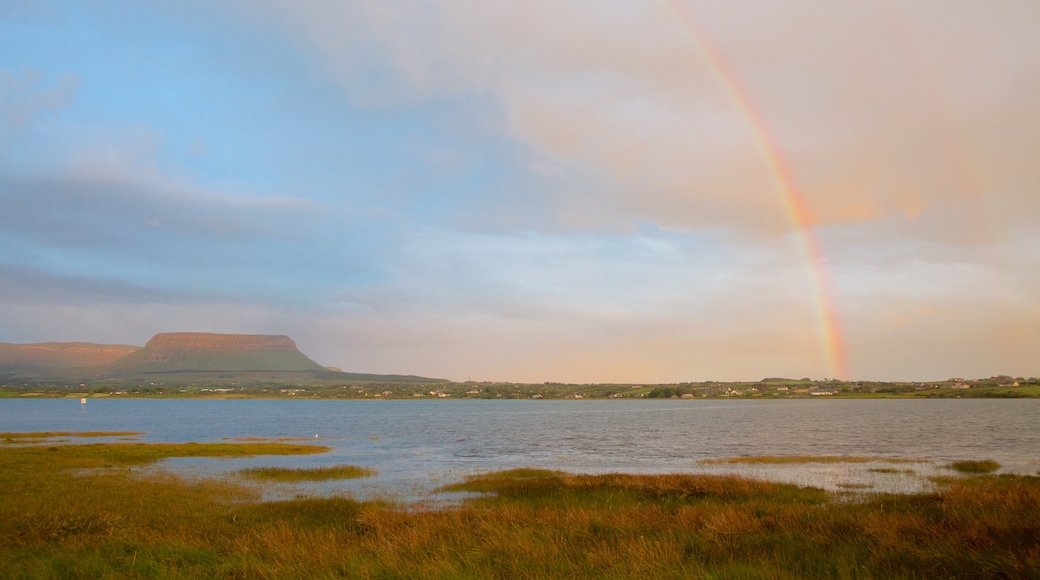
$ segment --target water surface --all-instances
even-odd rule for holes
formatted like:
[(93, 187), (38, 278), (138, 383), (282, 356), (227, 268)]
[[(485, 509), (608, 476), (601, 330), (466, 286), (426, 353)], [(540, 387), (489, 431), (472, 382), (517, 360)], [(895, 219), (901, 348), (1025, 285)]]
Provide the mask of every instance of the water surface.
[[(994, 459), (1003, 465), (1002, 472), (1036, 473), (1040, 468), (1040, 400), (833, 400), (741, 401), (722, 400), (568, 401), (485, 400), (389, 401), (181, 400), (103, 398), (80, 404), (78, 399), (0, 399), (0, 431), (144, 431), (139, 440), (153, 442), (212, 442), (245, 437), (314, 437), (334, 450), (320, 455), (229, 460), (172, 460), (165, 467), (217, 473), (254, 465), (305, 467), (349, 463), (378, 469), (378, 477), (313, 486), (312, 491), (361, 495), (389, 493), (411, 499), (471, 473), (519, 467), (535, 467), (585, 473), (733, 472), (836, 489), (849, 486), (913, 491), (929, 485), (924, 476), (942, 472), (941, 464), (960, 459)], [(762, 455), (848, 455), (931, 460), (933, 464), (898, 466), (915, 474), (879, 474), (868, 470), (882, 465), (710, 466), (699, 463), (702, 459)]]

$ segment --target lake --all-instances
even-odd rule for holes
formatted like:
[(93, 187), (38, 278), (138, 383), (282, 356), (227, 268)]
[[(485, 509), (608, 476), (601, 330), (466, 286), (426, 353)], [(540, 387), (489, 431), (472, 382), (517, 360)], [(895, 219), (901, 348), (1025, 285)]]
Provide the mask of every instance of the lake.
[[(213, 442), (246, 437), (304, 437), (334, 448), (324, 455), (219, 460), (179, 459), (165, 463), (162, 468), (214, 476), (246, 466), (265, 465), (308, 467), (349, 463), (378, 469), (376, 478), (288, 488), (273, 485), (271, 494), (342, 493), (362, 497), (387, 494), (409, 500), (426, 497), (435, 487), (477, 472), (522, 467), (534, 467), (585, 473), (623, 472), (636, 473), (733, 473), (828, 488), (885, 491), (917, 491), (930, 488), (929, 475), (952, 475), (942, 464), (961, 459), (993, 459), (1002, 465), (1001, 472), (1027, 474), (1040, 472), (1040, 400), (849, 400), (845, 399), (766, 401), (699, 400), (596, 401), (494, 400), (380, 401), (184, 400), (98, 398), (81, 405), (78, 399), (0, 399), (0, 431), (144, 431), (139, 440), (149, 442)], [(918, 464), (706, 465), (701, 460), (730, 457), (766, 455), (844, 455), (928, 460)], [(886, 465), (899, 473), (880, 473), (875, 470)]]

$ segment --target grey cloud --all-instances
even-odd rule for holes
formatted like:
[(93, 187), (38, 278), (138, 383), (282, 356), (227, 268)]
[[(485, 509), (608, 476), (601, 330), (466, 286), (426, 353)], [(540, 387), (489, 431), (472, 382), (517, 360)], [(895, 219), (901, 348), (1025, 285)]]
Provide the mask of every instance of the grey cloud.
[(0, 263), (0, 301), (9, 308), (20, 308), (26, 305), (40, 306), (74, 304), (85, 305), (176, 304), (196, 304), (215, 301), (215, 297), (192, 291), (183, 291), (162, 287), (152, 287), (104, 277), (92, 278), (84, 276), (70, 276), (22, 266)]
[(301, 223), (314, 214), (314, 208), (288, 201), (276, 200), (223, 199), (166, 192), (160, 187), (143, 183), (98, 182), (54, 179), (46, 180), (8, 180), (0, 181), (0, 224), (9, 235), (16, 232), (22, 237), (61, 247), (79, 247), (98, 245), (122, 245), (132, 240), (146, 242), (142, 237), (160, 240), (170, 236), (201, 241), (226, 240), (252, 241), (292, 239), (301, 236)]
[(76, 98), (80, 85), (80, 79), (74, 75), (65, 75), (52, 82), (48, 82), (41, 73), (29, 68), (20, 74), (8, 69), (0, 69), (0, 135), (5, 138), (29, 125), (35, 117), (47, 111), (54, 112), (69, 106)]
[[(265, 199), (197, 193), (174, 193), (160, 186), (143, 183), (103, 183), (66, 180), (7, 181), (0, 187), (0, 241), (11, 250), (2, 261), (10, 268), (32, 269), (76, 282), (76, 278), (110, 283), (113, 296), (154, 295), (156, 302), (180, 300), (182, 296), (237, 298), (247, 303), (309, 304), (318, 309), (328, 297), (328, 287), (363, 287), (382, 277), (390, 233), (379, 230), (379, 220), (290, 199)], [(338, 231), (349, 226), (353, 235), (341, 240)], [(166, 296), (156, 288), (164, 288), (173, 294)]]

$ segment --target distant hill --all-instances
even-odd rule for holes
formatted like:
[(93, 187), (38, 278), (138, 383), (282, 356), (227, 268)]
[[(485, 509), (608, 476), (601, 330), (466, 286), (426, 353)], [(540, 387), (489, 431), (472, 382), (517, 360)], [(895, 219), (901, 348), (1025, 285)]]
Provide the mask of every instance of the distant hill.
[(46, 343), (20, 344), (0, 343), (0, 369), (26, 371), (48, 369), (61, 369), (85, 367), (97, 367), (110, 364), (140, 349), (140, 346), (100, 344), (85, 342), (44, 342)]
[(326, 369), (300, 352), (295, 342), (286, 335), (251, 335), (196, 333), (162, 333), (156, 335), (142, 348), (110, 364), (110, 370), (115, 373), (143, 373), (189, 371), (274, 371), (287, 372), (310, 371), (326, 371)]
[(316, 381), (415, 382), (448, 382), (443, 380), (411, 375), (386, 375), (344, 372), (324, 367), (303, 354), (292, 339), (283, 335), (253, 335), (183, 332), (156, 334), (144, 347), (125, 345), (108, 345), (80, 342), (72, 343), (0, 344), (0, 375), (9, 379), (30, 381), (58, 379), (91, 380), (117, 379), (124, 380), (159, 375), (167, 382), (193, 382), (234, 383), (240, 380), (265, 380), (284, 383)]

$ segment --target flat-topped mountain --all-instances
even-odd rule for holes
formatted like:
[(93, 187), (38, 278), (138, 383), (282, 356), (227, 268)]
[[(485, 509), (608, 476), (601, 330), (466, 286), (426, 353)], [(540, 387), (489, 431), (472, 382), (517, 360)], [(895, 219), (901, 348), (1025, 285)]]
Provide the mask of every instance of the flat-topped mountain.
[(142, 348), (114, 362), (111, 366), (113, 371), (138, 373), (188, 371), (275, 371), (286, 372), (309, 371), (326, 371), (324, 367), (302, 354), (293, 340), (283, 335), (252, 335), (197, 333), (161, 333), (156, 335)]
[(284, 335), (257, 335), (221, 334), (190, 332), (181, 332), (177, 333), (163, 333), (157, 334), (145, 344), (145, 348), (151, 348), (165, 350), (215, 350), (238, 351), (261, 350), (278, 350), (297, 351), (298, 347), (292, 339)]
[(256, 335), (179, 332), (157, 334), (143, 346), (94, 344), (85, 342), (20, 344), (0, 343), (0, 375), (10, 380), (46, 381), (53, 380), (97, 381), (108, 380), (128, 380), (161, 374), (165, 382), (195, 383), (200, 381), (236, 383), (243, 380), (259, 380), (295, 384), (306, 381), (427, 382), (447, 382), (442, 380), (410, 375), (386, 375), (344, 372), (324, 367), (303, 354), (292, 339), (283, 335)]

